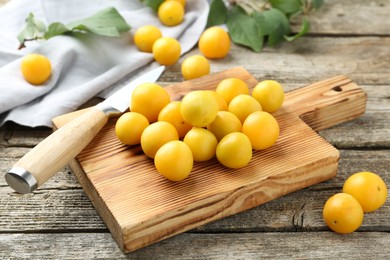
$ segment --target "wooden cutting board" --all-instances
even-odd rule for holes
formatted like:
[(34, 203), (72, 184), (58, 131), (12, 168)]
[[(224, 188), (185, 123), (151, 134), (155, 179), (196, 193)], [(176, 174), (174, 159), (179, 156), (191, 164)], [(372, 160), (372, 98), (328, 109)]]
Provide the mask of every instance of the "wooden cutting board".
[[(70, 164), (71, 168), (117, 242), (124, 252), (129, 252), (212, 221), (249, 209), (289, 193), (329, 179), (336, 175), (340, 152), (314, 132), (355, 118), (364, 113), (366, 102), (366, 93), (345, 76), (338, 76), (287, 93), (283, 106), (275, 115), (280, 127), (280, 136), (276, 144), (267, 150), (254, 152), (253, 158), (249, 165), (240, 169), (229, 169), (224, 167), (214, 159), (203, 163), (195, 163), (191, 174), (185, 181), (174, 183), (160, 176), (156, 171), (152, 160), (144, 156), (139, 146), (130, 147), (122, 145), (116, 138), (114, 129), (117, 118), (112, 118), (93, 140)], [(166, 87), (173, 99), (181, 99), (184, 94), (194, 89), (214, 89), (221, 80), (230, 77), (237, 77), (243, 79), (251, 89), (257, 84), (257, 80), (243, 68), (239, 67), (193, 80), (179, 83)], [(58, 117), (53, 120), (56, 129), (86, 110), (82, 110)]]

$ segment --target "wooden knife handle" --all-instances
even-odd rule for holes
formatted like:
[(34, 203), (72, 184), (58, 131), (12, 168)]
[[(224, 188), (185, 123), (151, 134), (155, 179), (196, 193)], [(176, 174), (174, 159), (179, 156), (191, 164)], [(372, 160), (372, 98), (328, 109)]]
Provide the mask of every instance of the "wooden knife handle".
[(104, 112), (97, 108), (93, 107), (54, 132), (31, 150), (16, 163), (7, 173), (5, 177), (9, 185), (15, 190), (20, 193), (28, 193), (40, 186), (56, 173), (85, 148), (107, 122), (108, 118)]
[[(283, 108), (290, 112), (297, 114), (300, 118), (314, 130), (317, 131), (325, 129), (341, 123), (349, 121), (358, 117), (364, 113), (366, 108), (367, 96), (366, 92), (346, 76), (338, 76), (315, 83), (286, 93), (285, 99), (283, 104)], [(286, 111), (282, 109), (277, 113), (286, 113)]]

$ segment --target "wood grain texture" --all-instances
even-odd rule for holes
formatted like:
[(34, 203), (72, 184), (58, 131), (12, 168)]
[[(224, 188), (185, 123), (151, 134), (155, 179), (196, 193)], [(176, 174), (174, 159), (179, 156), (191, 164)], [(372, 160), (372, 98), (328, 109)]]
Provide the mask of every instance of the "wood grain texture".
[[(310, 123), (320, 129), (357, 117), (364, 112), (366, 97), (364, 91), (345, 77), (339, 77), (286, 94), (286, 105), (275, 115), (280, 125), (281, 135), (276, 145), (265, 151), (255, 153), (250, 165), (234, 171), (223, 167), (214, 160), (200, 164), (196, 164), (189, 178), (179, 183), (171, 183), (158, 175), (151, 160), (147, 159), (138, 146), (128, 148), (119, 143), (113, 130), (116, 119), (111, 120), (85, 150), (70, 165), (121, 248), (125, 251), (131, 251), (204, 224), (254, 207), (289, 193), (328, 179), (336, 174), (339, 155), (338, 151), (324, 141), (309, 127), (298, 118), (312, 112)], [(244, 68), (235, 68), (198, 79), (179, 83), (166, 87), (173, 100), (180, 99), (191, 90), (200, 89), (214, 89), (223, 78), (237, 77), (246, 81), (249, 87), (253, 88), (257, 82)], [(58, 127), (71, 118), (68, 114), (54, 119), (54, 124)], [(335, 117), (334, 113), (342, 105), (349, 107), (340, 117)], [(315, 153), (311, 147), (316, 147)]]
[[(390, 133), (387, 127), (390, 116), (388, 112), (390, 108), (390, 85), (359, 85), (367, 94), (367, 101), (366, 112), (360, 117), (352, 121), (340, 124), (335, 127), (320, 131), (320, 134), (330, 143), (340, 148), (367, 147), (375, 148), (390, 147), (390, 141), (388, 137)], [(33, 129), (13, 124), (8, 124), (0, 129), (0, 149), (9, 149), (9, 152), (3, 154), (6, 157), (12, 157), (11, 154), (18, 153), (14, 156), (25, 154), (29, 149), (41, 141), (53, 131), (47, 128), (39, 128)], [(289, 91), (299, 88), (299, 84), (297, 83), (292, 87), (288, 88)], [(292, 86), (288, 84), (286, 87)], [(376, 133), (374, 134), (366, 134), (368, 133)], [(19, 146), (21, 150), (17, 149)]]
[[(195, 228), (189, 232), (214, 233), (267, 232), (302, 231), (320, 231), (329, 230), (322, 219), (322, 208), (327, 198), (336, 193), (341, 191), (342, 184), (351, 173), (366, 169), (376, 169), (386, 183), (390, 182), (390, 171), (387, 166), (390, 162), (386, 152), (380, 151), (365, 152), (361, 151), (342, 150), (338, 174), (335, 178), (311, 186), (298, 192), (294, 192), (244, 212)], [(45, 190), (22, 196), (16, 194), (8, 187), (1, 187), (0, 202), (4, 207), (0, 209), (0, 223), (3, 232), (15, 233), (19, 232), (42, 233), (48, 230), (55, 232), (108, 232), (107, 228), (82, 189), (71, 188), (61, 189), (57, 186), (58, 180), (53, 180), (53, 184)], [(365, 215), (364, 221), (359, 231), (370, 231), (381, 230), (385, 232), (390, 231), (390, 208), (388, 204), (376, 211)], [(375, 159), (379, 160), (383, 163), (379, 166)], [(64, 178), (61, 174), (56, 178), (60, 180)]]
[(324, 80), (296, 90), (289, 92), (283, 104), (289, 111), (300, 116), (300, 118), (314, 130), (317, 131), (325, 129), (341, 123), (347, 122), (360, 116), (365, 112), (367, 97), (365, 92), (353, 82), (345, 76), (340, 76), (338, 77), (334, 77), (328, 80)]
[[(348, 236), (343, 236), (330, 232), (278, 232), (274, 233), (249, 233), (192, 234), (188, 233), (175, 237), (136, 251), (129, 255), (124, 255), (118, 247), (112, 243), (110, 234), (104, 233), (86, 233), (81, 235), (64, 233), (52, 234), (0, 234), (0, 258), (19, 259), (21, 251), (25, 258), (52, 259), (187, 259), (289, 259), (378, 259), (386, 259), (390, 253), (388, 245), (390, 241), (390, 234), (383, 232), (356, 232)], [(286, 241), (282, 246), (280, 241)]]
[[(365, 90), (368, 96), (366, 113), (357, 119), (320, 131), (320, 135), (340, 150), (339, 168), (336, 177), (282, 197), (241, 213), (215, 221), (174, 237), (125, 255), (121, 251), (68, 166), (64, 168), (35, 192), (27, 197), (18, 196), (6, 185), (3, 175), (13, 163), (39, 142), (49, 135), (52, 130), (47, 128), (27, 128), (10, 123), (0, 129), (0, 259), (7, 259), (276, 259), (387, 259), (390, 254), (388, 233), (390, 228), (390, 196), (384, 207), (378, 211), (365, 216), (361, 231), (343, 237), (328, 231), (320, 217), (320, 210), (327, 198), (340, 190), (344, 180), (355, 171), (368, 170), (377, 172), (390, 184), (389, 158), (390, 80), (388, 75), (390, 70), (389, 0), (326, 0), (324, 6), (317, 12), (310, 15), (311, 29), (309, 34), (291, 43), (284, 43), (274, 48), (266, 48), (260, 53), (255, 53), (245, 48), (233, 45), (231, 53), (224, 60), (211, 60), (211, 71), (216, 72), (235, 66), (244, 66), (257, 80), (276, 79), (289, 91), (299, 88), (307, 84), (339, 75), (346, 75)], [(180, 62), (187, 56), (200, 52), (195, 48), (183, 56), (178, 64), (169, 67), (159, 80), (161, 84), (168, 85), (183, 80), (180, 71)], [(299, 31), (300, 25), (296, 24), (292, 30)], [(0, 0), (0, 4), (9, 1)]]
[[(229, 54), (224, 60), (211, 60), (211, 71), (216, 72), (231, 68), (240, 65), (248, 69), (255, 78), (260, 81), (264, 79), (275, 79), (282, 83), (288, 91), (295, 87), (300, 87), (311, 82), (315, 82), (341, 75), (346, 75), (360, 86), (363, 85), (390, 85), (390, 80), (388, 76), (390, 69), (390, 64), (388, 60), (390, 56), (390, 51), (388, 47), (390, 44), (390, 37), (377, 37), (373, 36), (355, 37), (342, 37), (319, 36), (315, 37), (303, 37), (291, 43), (283, 43), (273, 48), (265, 47), (261, 53), (255, 54), (250, 49), (241, 47), (233, 44)], [(170, 83), (179, 82), (183, 80), (180, 70), (180, 62), (168, 68), (160, 79), (161, 81)], [(194, 54), (199, 54), (199, 50), (195, 48), (190, 52), (184, 55), (182, 59)]]
[[(389, 35), (390, 22), (387, 16), (390, 12), (390, 6), (388, 0), (364, 1), (366, 0), (347, 0), (343, 1), (331, 0), (326, 0), (321, 8), (317, 11), (310, 14), (310, 23), (311, 21), (310, 32), (317, 34), (325, 34), (338, 36), (365, 35)], [(295, 30), (299, 29), (297, 26)]]

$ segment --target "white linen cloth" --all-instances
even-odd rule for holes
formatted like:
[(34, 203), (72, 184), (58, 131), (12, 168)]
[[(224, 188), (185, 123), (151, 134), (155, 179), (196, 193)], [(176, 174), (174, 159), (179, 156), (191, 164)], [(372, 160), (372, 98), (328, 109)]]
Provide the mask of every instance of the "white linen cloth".
[[(52, 118), (75, 110), (94, 96), (107, 97), (134, 77), (158, 66), (150, 53), (140, 52), (133, 43), (132, 36), (135, 30), (142, 25), (151, 24), (158, 26), (161, 30), (163, 35), (176, 38), (181, 44), (183, 54), (195, 46), (206, 24), (209, 7), (207, 0), (187, 0), (185, 19), (179, 26), (167, 27), (162, 25), (154, 11), (137, 0), (96, 0), (90, 1), (68, 0), (13, 0), (0, 9), (0, 126), (9, 121), (13, 121), (19, 124), (32, 127), (41, 126), (52, 126)], [(90, 16), (107, 7), (115, 7), (132, 28), (130, 32), (125, 34), (120, 38), (113, 38), (80, 33), (70, 36), (61, 35), (42, 42), (27, 42), (27, 47), (21, 50), (17, 50), (19, 43), (16, 37), (25, 24), (25, 19), (31, 11), (36, 18), (42, 20), (47, 26), (53, 22), (61, 22), (65, 24)], [(48, 57), (52, 65), (52, 74), (49, 80), (40, 86), (34, 86), (25, 81), (20, 70), (20, 64), (23, 57), (28, 53), (39, 53)]]

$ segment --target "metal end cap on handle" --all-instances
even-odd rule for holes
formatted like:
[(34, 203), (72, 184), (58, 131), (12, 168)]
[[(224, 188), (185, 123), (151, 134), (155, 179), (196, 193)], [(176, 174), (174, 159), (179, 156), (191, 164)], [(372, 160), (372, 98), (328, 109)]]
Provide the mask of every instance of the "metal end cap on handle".
[(38, 185), (37, 181), (33, 175), (28, 171), (23, 168), (19, 167), (12, 167), (5, 175), (5, 179), (9, 186), (17, 192), (23, 194), (29, 193), (37, 189)]

